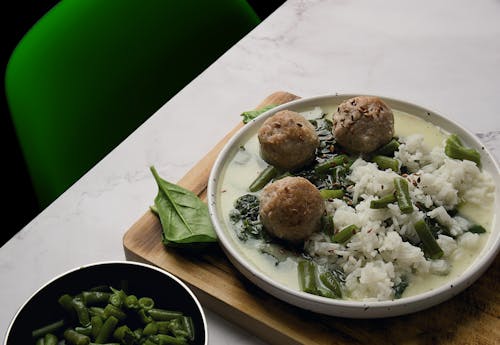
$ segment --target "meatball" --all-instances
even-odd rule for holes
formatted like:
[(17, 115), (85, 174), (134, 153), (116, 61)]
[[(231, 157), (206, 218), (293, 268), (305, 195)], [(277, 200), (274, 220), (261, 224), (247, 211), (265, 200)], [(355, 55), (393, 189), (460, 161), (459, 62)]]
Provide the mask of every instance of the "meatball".
[(290, 171), (303, 167), (314, 160), (316, 149), (319, 145), (319, 139), (312, 124), (301, 115), (295, 112), (287, 110), (284, 110), (277, 113), (265, 121), (258, 131), (258, 137), (260, 144), (261, 157), (268, 163), (281, 170)]
[(333, 133), (338, 143), (348, 150), (361, 153), (366, 153), (374, 151), (391, 140), (394, 134), (394, 117), (392, 111), (382, 100), (377, 97), (367, 96), (359, 96), (347, 100), (341, 103), (333, 116)]
[(294, 243), (296, 243), (304, 240), (314, 232), (320, 229), (321, 225), (321, 218), (325, 210), (325, 203), (317, 188), (310, 182), (306, 179), (301, 177), (285, 177), (266, 186), (262, 192), (260, 198), (260, 207), (259, 212), (262, 223), (265, 229), (272, 235), (278, 238)]

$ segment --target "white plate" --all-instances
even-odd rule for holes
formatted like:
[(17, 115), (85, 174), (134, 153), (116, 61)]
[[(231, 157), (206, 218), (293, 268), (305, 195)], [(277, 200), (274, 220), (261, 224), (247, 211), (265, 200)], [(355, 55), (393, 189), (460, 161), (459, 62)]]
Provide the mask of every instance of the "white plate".
[[(372, 318), (396, 316), (410, 313), (425, 309), (442, 302), (456, 295), (469, 286), (485, 271), (495, 258), (500, 249), (500, 228), (494, 220), (488, 241), (474, 262), (457, 278), (436, 289), (413, 296), (388, 301), (372, 302), (362, 302), (346, 300), (329, 299), (295, 290), (275, 281), (263, 273), (255, 266), (246, 259), (238, 249), (228, 232), (228, 228), (225, 224), (218, 205), (220, 201), (219, 192), (222, 181), (219, 178), (222, 174), (228, 161), (232, 158), (246, 138), (255, 134), (265, 119), (281, 110), (288, 109), (300, 112), (317, 106), (322, 107), (336, 106), (346, 99), (356, 96), (349, 94), (345, 95), (329, 95), (297, 100), (271, 109), (246, 125), (228, 142), (219, 155), (211, 172), (208, 187), (208, 202), (210, 215), (221, 244), (227, 256), (237, 269), (255, 284), (272, 295), (286, 302), (305, 309), (320, 313), (336, 316), (355, 318)], [(481, 154), (482, 169), (489, 172), (493, 177), (496, 185), (494, 215), (500, 214), (499, 202), (500, 198), (500, 169), (490, 153), (473, 134), (448, 119), (420, 106), (389, 98), (379, 97), (393, 109), (402, 111), (424, 119), (451, 133), (457, 133), (465, 145), (477, 149)]]

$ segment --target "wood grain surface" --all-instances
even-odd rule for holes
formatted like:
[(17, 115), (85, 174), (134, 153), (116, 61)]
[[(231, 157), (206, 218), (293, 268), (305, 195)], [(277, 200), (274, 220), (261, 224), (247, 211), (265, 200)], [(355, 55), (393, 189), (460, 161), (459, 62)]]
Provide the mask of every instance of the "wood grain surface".
[[(199, 252), (188, 252), (177, 249), (165, 248), (161, 241), (161, 226), (157, 217), (148, 210), (123, 236), (123, 245), (127, 259), (150, 263), (173, 273), (188, 284), (200, 300), (202, 304), (271, 344), (371, 344), (375, 345), (400, 344), (454, 344), (465, 345), (476, 344), (487, 345), (500, 344), (500, 296), (499, 285), (500, 261), (499, 256), (484, 275), (470, 287), (450, 300), (427, 310), (404, 316), (390, 318), (366, 320), (340, 318), (322, 315), (299, 309), (275, 298), (255, 286), (235, 269), (217, 245)], [(209, 173), (218, 154), (226, 142), (243, 124), (239, 124), (229, 133), (177, 183), (205, 199)], [(270, 104), (284, 104), (299, 97), (285, 92), (275, 92), (266, 98), (257, 108)]]

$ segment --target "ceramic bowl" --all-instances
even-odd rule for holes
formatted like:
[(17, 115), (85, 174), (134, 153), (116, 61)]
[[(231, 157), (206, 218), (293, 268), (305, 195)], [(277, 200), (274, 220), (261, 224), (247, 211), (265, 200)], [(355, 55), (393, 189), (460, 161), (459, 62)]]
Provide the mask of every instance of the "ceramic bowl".
[(65, 313), (58, 303), (58, 298), (65, 293), (73, 295), (91, 287), (104, 285), (118, 287), (123, 280), (127, 281), (129, 292), (139, 297), (144, 296), (153, 298), (156, 307), (180, 311), (192, 317), (195, 330), (195, 340), (192, 344), (203, 345), (208, 345), (207, 325), (204, 312), (197, 298), (187, 286), (175, 276), (165, 271), (152, 266), (140, 263), (124, 261), (113, 261), (92, 264), (76, 268), (60, 275), (44, 285), (27, 300), (20, 308), (14, 317), (9, 327), (3, 345), (34, 344), (35, 342), (31, 335), (32, 330), (64, 317)]
[[(299, 291), (277, 281), (258, 268), (238, 246), (229, 224), (224, 219), (221, 209), (221, 186), (225, 176), (225, 170), (229, 161), (233, 158), (244, 142), (256, 134), (259, 128), (266, 119), (281, 110), (287, 109), (300, 112), (309, 111), (316, 107), (335, 109), (342, 101), (358, 95), (348, 94), (320, 96), (296, 100), (269, 110), (247, 124), (228, 142), (220, 153), (211, 172), (208, 187), (208, 201), (210, 215), (224, 252), (237, 269), (252, 282), (270, 294), (286, 302), (301, 308), (328, 315), (353, 318), (375, 318), (402, 315), (425, 309), (451, 298), (472, 284), (487, 269), (500, 250), (500, 226), (494, 222), (487, 242), (473, 263), (458, 277), (435, 289), (416, 295), (388, 301), (367, 302), (348, 300), (329, 299)], [(473, 147), (481, 153), (482, 169), (490, 173), (496, 184), (494, 214), (500, 214), (500, 182), (499, 167), (492, 156), (480, 141), (471, 133), (456, 123), (424, 107), (395, 99), (380, 97), (393, 109), (405, 112), (424, 119), (450, 133), (457, 133), (466, 146)]]

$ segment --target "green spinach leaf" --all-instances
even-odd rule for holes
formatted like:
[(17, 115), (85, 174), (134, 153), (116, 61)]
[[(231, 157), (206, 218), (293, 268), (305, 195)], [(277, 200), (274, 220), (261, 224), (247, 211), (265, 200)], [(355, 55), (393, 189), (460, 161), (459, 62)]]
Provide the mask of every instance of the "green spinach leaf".
[(272, 104), (270, 105), (268, 105), (256, 110), (248, 111), (243, 112), (241, 115), (243, 118), (242, 122), (246, 124), (263, 113), (277, 106), (278, 105)]
[(217, 238), (209, 216), (207, 205), (193, 193), (177, 185), (162, 179), (158, 174), (155, 168), (151, 167), (151, 171), (158, 185), (159, 190), (154, 202), (154, 208), (160, 219), (163, 230), (163, 241), (166, 246), (189, 246), (194, 244), (216, 242)]

